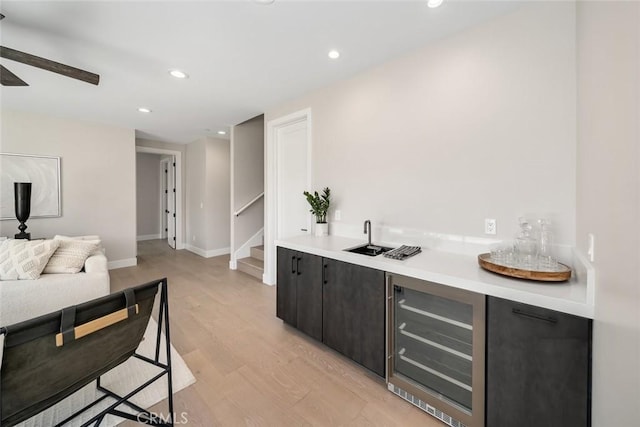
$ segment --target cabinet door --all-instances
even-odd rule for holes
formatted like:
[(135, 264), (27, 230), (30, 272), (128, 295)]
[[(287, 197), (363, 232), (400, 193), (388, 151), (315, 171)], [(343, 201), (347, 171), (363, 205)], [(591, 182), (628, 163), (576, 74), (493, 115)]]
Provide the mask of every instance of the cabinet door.
[(358, 319), (355, 309), (356, 288), (347, 284), (352, 283), (354, 278), (344, 276), (350, 271), (349, 264), (324, 258), (323, 314), (323, 342), (333, 349), (349, 357), (355, 354), (356, 341), (355, 332)]
[(486, 406), (487, 426), (496, 427), (556, 427), (581, 427), (590, 426), (590, 388), (591, 320), (497, 298), (489, 297), (487, 303), (487, 337)]
[(380, 376), (384, 376), (385, 368), (385, 305), (384, 272), (343, 262), (324, 259), (325, 277), (323, 296), (323, 342), (330, 347), (368, 368)]
[(296, 292), (297, 304), (297, 328), (308, 335), (320, 341), (322, 340), (322, 318), (323, 314), (322, 309), (322, 258), (314, 255), (298, 252), (296, 261), (297, 274)]
[(276, 313), (278, 318), (293, 326), (297, 326), (297, 310), (296, 283), (297, 275), (296, 264), (298, 263), (296, 252), (282, 247), (277, 247), (277, 302)]

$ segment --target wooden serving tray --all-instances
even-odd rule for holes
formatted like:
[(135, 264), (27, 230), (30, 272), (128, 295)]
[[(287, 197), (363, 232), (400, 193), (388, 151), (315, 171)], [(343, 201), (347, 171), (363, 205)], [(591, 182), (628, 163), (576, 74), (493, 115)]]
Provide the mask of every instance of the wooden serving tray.
[(559, 263), (559, 271), (542, 271), (528, 270), (496, 264), (490, 261), (490, 253), (478, 254), (478, 258), (479, 265), (486, 270), (499, 274), (511, 277), (538, 281), (551, 282), (560, 282), (569, 280), (571, 276), (571, 269), (566, 265)]

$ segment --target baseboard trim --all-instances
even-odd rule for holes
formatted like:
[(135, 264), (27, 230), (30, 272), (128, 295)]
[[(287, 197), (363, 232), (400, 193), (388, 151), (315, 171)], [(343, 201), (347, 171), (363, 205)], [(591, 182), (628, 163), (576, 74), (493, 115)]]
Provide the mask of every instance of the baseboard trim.
[(141, 235), (136, 237), (137, 241), (155, 240), (162, 239), (162, 235), (160, 234), (151, 234), (147, 235)]
[(108, 262), (107, 265), (108, 270), (116, 269), (121, 268), (135, 266), (137, 265), (137, 258), (129, 258), (131, 259), (126, 259), (111, 261)]
[(230, 254), (230, 247), (224, 248), (209, 250), (208, 251), (191, 245), (186, 245), (185, 249), (198, 255), (205, 258), (209, 258), (224, 255)]
[(269, 281), (267, 275), (265, 274), (263, 274), (262, 278), (263, 284), (270, 286), (274, 286), (277, 284), (274, 282)]

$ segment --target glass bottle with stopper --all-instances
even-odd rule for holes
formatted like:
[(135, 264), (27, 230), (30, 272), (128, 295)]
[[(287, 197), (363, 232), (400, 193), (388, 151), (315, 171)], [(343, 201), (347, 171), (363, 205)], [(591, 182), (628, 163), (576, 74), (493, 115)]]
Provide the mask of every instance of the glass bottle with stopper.
[(532, 269), (536, 267), (537, 249), (537, 242), (532, 233), (533, 228), (530, 222), (525, 218), (519, 218), (520, 226), (520, 230), (518, 235), (515, 240), (514, 250), (519, 268)]

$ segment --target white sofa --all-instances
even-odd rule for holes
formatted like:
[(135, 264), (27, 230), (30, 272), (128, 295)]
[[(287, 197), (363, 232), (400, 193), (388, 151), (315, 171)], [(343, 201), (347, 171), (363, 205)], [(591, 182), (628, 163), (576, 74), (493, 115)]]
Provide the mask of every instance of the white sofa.
[(0, 281), (0, 326), (6, 326), (58, 310), (73, 305), (106, 295), (110, 293), (110, 282), (106, 255), (97, 252), (86, 259), (83, 270), (79, 273), (73, 274), (42, 274), (37, 280), (14, 280)]

